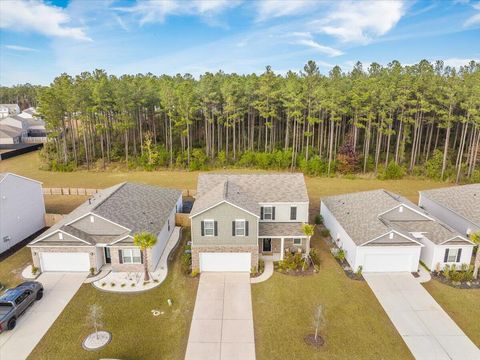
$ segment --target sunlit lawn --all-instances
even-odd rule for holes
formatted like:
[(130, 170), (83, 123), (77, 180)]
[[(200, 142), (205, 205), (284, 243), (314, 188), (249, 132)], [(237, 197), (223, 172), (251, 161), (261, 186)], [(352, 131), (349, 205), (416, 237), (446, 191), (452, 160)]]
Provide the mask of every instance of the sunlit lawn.
[(4, 285), (6, 289), (7, 288), (11, 288), (19, 284), (23, 280), (21, 274), (22, 270), (28, 265), (32, 263), (31, 251), (28, 247), (23, 247), (17, 251), (0, 262), (0, 283)]

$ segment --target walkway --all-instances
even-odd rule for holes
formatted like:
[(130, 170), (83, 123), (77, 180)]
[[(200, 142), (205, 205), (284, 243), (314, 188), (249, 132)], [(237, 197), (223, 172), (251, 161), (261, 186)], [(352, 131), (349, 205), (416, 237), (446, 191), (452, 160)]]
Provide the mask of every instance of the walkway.
[(273, 275), (274, 269), (273, 260), (264, 260), (264, 271), (260, 276), (252, 278), (250, 280), (252, 284), (259, 283), (263, 282), (267, 280)]
[(415, 278), (409, 273), (363, 273), (364, 277), (392, 322), (417, 360), (480, 360), (480, 351)]
[(202, 273), (200, 279), (189, 337), (185, 360), (231, 360), (235, 359), (248, 360), (255, 360), (255, 349), (251, 295), (249, 273)]
[(18, 320), (16, 327), (11, 331), (6, 331), (0, 335), (0, 360), (15, 360), (26, 359), (27, 357), (44, 335), (73, 297), (82, 284), (88, 273), (51, 273), (44, 273), (36, 280), (43, 284), (44, 288), (44, 295), (42, 299), (34, 303)]

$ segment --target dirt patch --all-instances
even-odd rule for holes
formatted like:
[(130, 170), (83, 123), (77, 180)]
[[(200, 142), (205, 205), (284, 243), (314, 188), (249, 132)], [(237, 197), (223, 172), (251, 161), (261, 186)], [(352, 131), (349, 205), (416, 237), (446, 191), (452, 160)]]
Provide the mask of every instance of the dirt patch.
[(316, 340), (315, 338), (315, 334), (309, 334), (303, 337), (306, 344), (314, 347), (318, 349), (322, 348), (325, 343), (325, 340), (319, 335), (318, 334)]

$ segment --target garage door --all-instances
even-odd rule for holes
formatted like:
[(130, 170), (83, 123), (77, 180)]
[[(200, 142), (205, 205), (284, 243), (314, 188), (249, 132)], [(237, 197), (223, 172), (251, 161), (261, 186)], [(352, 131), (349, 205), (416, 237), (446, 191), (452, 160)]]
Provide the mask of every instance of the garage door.
[(412, 255), (408, 254), (366, 254), (363, 269), (363, 271), (368, 272), (398, 272), (405, 271), (410, 272), (412, 267)]
[(90, 267), (89, 254), (87, 253), (79, 253), (57, 252), (43, 252), (39, 253), (41, 266), (42, 271), (55, 271), (78, 272), (89, 271)]
[(251, 264), (251, 253), (199, 253), (200, 267), (200, 272), (250, 272)]

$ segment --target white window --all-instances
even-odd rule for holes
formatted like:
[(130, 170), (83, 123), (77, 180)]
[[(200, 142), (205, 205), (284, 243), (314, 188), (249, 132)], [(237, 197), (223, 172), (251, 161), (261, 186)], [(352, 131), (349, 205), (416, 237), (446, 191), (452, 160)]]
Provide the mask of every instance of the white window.
[(273, 216), (273, 207), (271, 206), (267, 206), (263, 207), (263, 219), (266, 220), (272, 220)]
[(245, 220), (235, 220), (235, 236), (245, 236)]
[(302, 239), (300, 238), (294, 238), (293, 240), (293, 244), (296, 245), (301, 245), (302, 243)]
[(140, 264), (142, 263), (141, 258), (141, 253), (140, 249), (125, 249), (123, 250), (122, 251), (122, 259), (124, 264)]
[(207, 236), (214, 236), (214, 220), (204, 220), (204, 235)]
[(455, 262), (457, 261), (458, 249), (449, 249), (448, 255), (447, 262)]

